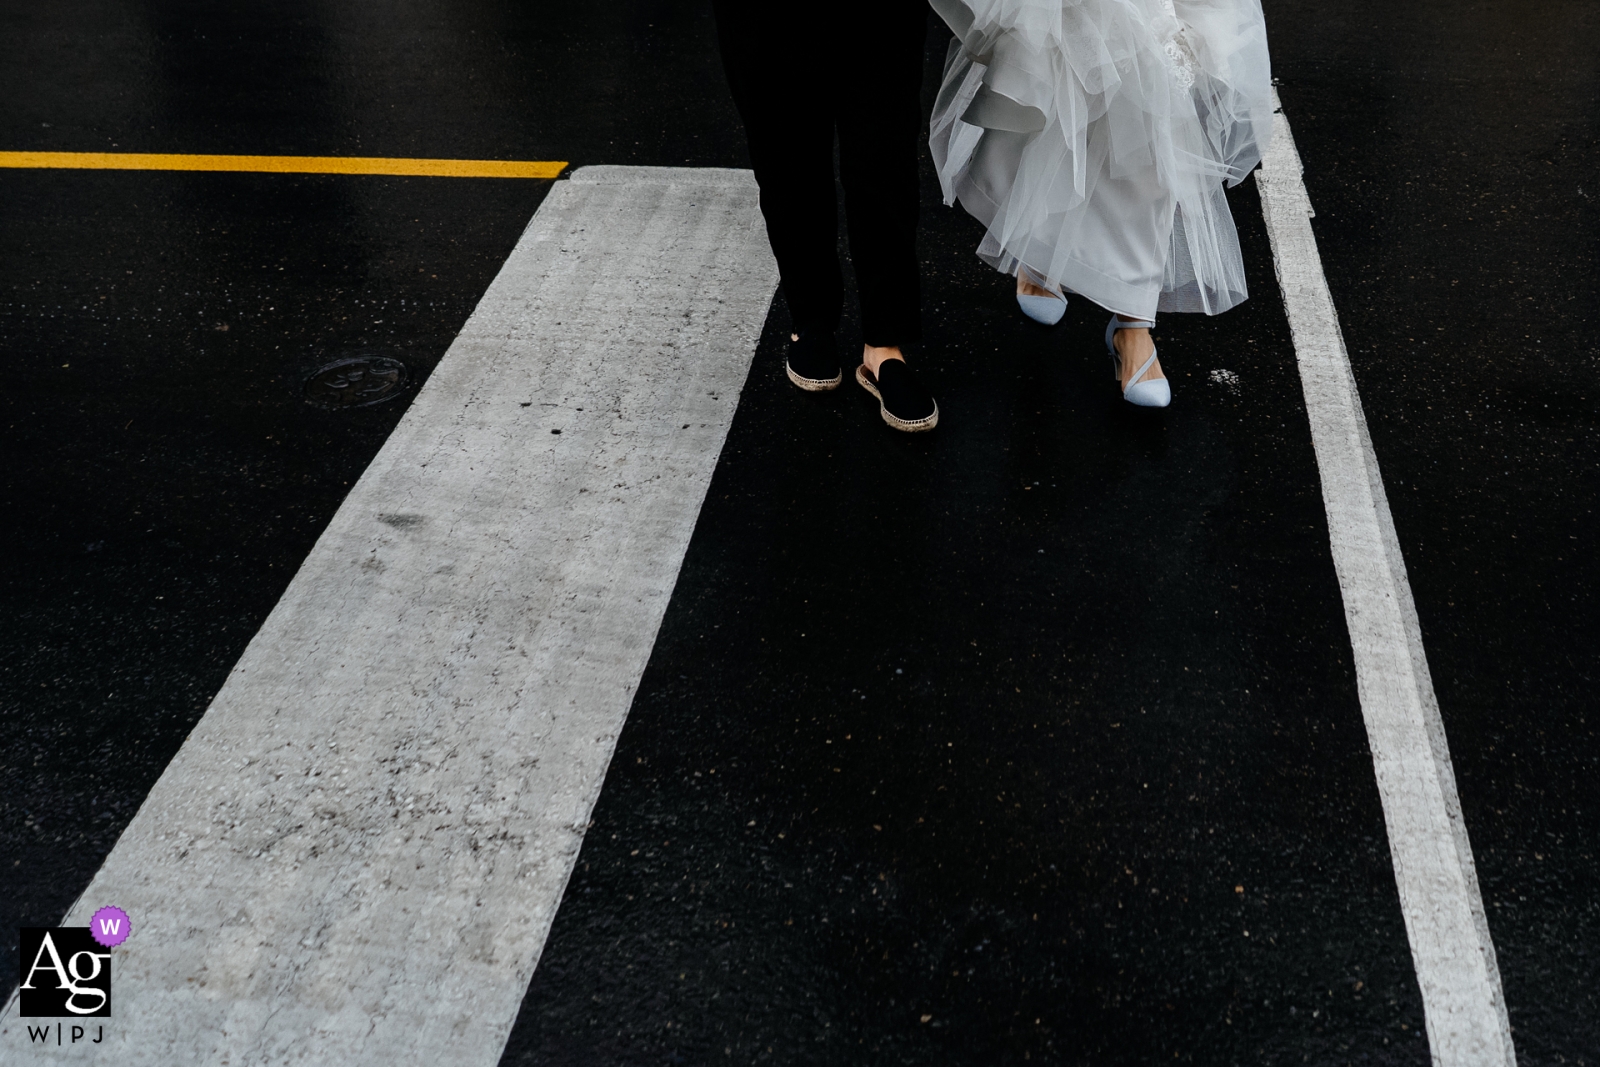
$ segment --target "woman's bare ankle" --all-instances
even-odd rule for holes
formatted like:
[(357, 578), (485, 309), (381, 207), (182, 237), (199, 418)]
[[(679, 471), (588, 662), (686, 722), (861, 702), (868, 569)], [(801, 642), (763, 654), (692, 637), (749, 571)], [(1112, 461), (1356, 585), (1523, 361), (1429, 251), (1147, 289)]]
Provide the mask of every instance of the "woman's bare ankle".
[(1017, 291), (1019, 295), (1036, 296), (1053, 296), (1057, 295), (1051, 290), (1037, 284), (1029, 277), (1026, 271), (1019, 270), (1016, 277), (1017, 283)]
[[(1113, 342), (1121, 363), (1121, 379), (1124, 390), (1133, 383), (1132, 378), (1156, 350), (1149, 328), (1118, 329), (1113, 336)], [(1158, 360), (1144, 374), (1142, 380), (1151, 380), (1165, 377)]]

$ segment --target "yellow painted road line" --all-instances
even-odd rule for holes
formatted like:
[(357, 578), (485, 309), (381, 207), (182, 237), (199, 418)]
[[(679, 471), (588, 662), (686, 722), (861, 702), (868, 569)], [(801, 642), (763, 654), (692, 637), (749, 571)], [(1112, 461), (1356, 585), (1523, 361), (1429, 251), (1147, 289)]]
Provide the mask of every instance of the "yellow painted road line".
[(72, 152), (10, 152), (0, 152), (0, 168), (150, 170), (349, 174), (475, 178), (554, 179), (566, 168), (567, 162), (346, 157), (221, 155)]

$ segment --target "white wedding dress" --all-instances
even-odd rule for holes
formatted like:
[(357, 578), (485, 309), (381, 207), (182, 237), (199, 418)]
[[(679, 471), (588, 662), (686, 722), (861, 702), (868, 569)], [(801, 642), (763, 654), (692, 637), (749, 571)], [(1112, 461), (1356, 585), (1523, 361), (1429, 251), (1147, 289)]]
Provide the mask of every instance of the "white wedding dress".
[(947, 204), (957, 201), (988, 227), (977, 254), (1008, 275), (1024, 266), (1047, 285), (1073, 291), (1127, 318), (1152, 319), (1157, 311), (1222, 312), (1247, 298), (1241, 252), (1223, 185), (1240, 183), (1257, 165), (1272, 128), (1270, 64), (1260, 0), (930, 0), (955, 35), (931, 124), (930, 142)]

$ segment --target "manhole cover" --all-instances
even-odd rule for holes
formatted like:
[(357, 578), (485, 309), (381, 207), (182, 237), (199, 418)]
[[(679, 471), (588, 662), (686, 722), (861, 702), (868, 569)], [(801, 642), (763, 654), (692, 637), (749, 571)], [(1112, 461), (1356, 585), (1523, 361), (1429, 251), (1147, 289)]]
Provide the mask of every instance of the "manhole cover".
[(371, 356), (341, 359), (322, 367), (311, 375), (305, 385), (305, 395), (308, 402), (327, 409), (341, 409), (368, 406), (391, 399), (400, 393), (407, 381), (408, 376), (404, 364), (392, 358)]

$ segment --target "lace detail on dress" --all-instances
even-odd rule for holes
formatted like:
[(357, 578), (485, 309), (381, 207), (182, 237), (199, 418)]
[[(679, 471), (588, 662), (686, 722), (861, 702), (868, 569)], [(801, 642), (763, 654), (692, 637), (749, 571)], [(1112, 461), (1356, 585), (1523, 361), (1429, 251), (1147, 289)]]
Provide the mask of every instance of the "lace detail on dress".
[(1163, 50), (1170, 61), (1172, 74), (1180, 88), (1186, 92), (1194, 87), (1199, 64), (1187, 35), (1187, 29), (1177, 15), (1174, 0), (1163, 0), (1164, 19), (1159, 20), (1155, 28), (1159, 39), (1164, 39)]

